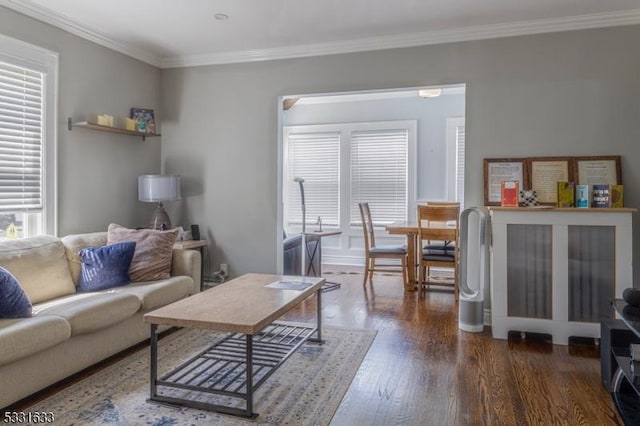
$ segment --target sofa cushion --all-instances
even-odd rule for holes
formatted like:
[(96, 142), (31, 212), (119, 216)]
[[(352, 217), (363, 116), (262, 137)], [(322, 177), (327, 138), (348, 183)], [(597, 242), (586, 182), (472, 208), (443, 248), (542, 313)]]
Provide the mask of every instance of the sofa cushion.
[(119, 293), (135, 295), (140, 301), (142, 305), (142, 311), (146, 312), (163, 306), (183, 298), (192, 293), (193, 287), (193, 280), (187, 276), (176, 276), (168, 279), (155, 282), (137, 283), (115, 289), (113, 291)]
[(82, 262), (78, 254), (82, 249), (89, 247), (97, 247), (107, 244), (107, 232), (100, 232), (80, 234), (76, 234), (65, 236), (61, 240), (65, 248), (66, 257), (68, 261), (72, 279), (75, 285), (78, 285), (81, 269)]
[(108, 228), (107, 243), (110, 244), (126, 241), (136, 241), (136, 247), (133, 259), (130, 266), (129, 273), (133, 282), (139, 282), (160, 280), (169, 278), (171, 269), (173, 248), (178, 231), (177, 229), (165, 231), (161, 231), (148, 229), (134, 230), (115, 224), (110, 224)]
[(72, 336), (91, 332), (111, 326), (132, 316), (140, 309), (141, 303), (134, 295), (115, 293), (111, 289), (104, 292), (88, 293), (81, 293), (33, 306), (33, 316), (54, 315), (64, 318), (70, 323)]
[(62, 243), (58, 238), (51, 236), (37, 236), (23, 239), (0, 241), (0, 264), (12, 273), (18, 280), (21, 286), (33, 304), (75, 293), (75, 289), (65, 255), (65, 249)]
[(6, 319), (11, 318), (27, 318), (31, 316), (31, 311), (32, 305), (16, 278), (9, 271), (0, 266), (0, 318)]
[(8, 363), (31, 355), (43, 350), (47, 349), (68, 339), (71, 335), (71, 328), (68, 322), (62, 318), (55, 316), (44, 316), (22, 319), (10, 319), (0, 320), (0, 365)]
[(96, 291), (129, 284), (131, 280), (128, 272), (134, 253), (136, 243), (132, 241), (131, 241), (96, 247), (88, 247), (80, 250), (79, 255), (82, 262), (82, 268), (80, 278), (78, 284), (78, 291)]

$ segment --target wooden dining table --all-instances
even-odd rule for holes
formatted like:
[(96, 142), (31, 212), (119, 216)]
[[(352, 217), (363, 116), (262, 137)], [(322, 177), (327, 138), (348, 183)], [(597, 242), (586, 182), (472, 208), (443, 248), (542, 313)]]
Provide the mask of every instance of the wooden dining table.
[[(419, 244), (418, 238), (419, 230), (418, 223), (415, 221), (400, 221), (391, 223), (385, 227), (387, 232), (392, 235), (406, 235), (406, 241), (409, 265), (407, 273), (407, 285), (404, 290), (411, 291), (415, 291), (417, 284), (417, 273), (420, 262), (418, 255), (422, 254), (418, 246)], [(429, 228), (434, 228), (439, 232), (435, 233), (439, 240), (446, 241), (456, 240), (456, 230), (455, 226), (447, 223), (431, 223)]]

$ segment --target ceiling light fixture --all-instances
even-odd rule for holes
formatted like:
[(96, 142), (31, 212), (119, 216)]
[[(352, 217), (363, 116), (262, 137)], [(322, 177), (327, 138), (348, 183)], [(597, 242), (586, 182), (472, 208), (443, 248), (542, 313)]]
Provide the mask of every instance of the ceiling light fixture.
[(229, 17), (227, 14), (221, 13), (216, 13), (214, 16), (215, 19), (218, 20), (224, 21), (229, 19)]
[(442, 88), (430, 88), (428, 89), (420, 89), (419, 92), (419, 96), (425, 98), (433, 98), (438, 97), (442, 95)]

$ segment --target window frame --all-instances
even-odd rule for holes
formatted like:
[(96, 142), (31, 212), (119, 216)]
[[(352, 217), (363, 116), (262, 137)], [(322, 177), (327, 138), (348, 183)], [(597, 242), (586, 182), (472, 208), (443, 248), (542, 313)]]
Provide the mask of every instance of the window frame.
[[(42, 144), (42, 225), (41, 232), (46, 234), (57, 235), (57, 154), (58, 147), (57, 138), (57, 124), (58, 110), (57, 106), (58, 94), (58, 83), (59, 61), (58, 53), (5, 35), (0, 34), (0, 60), (43, 73), (43, 97)], [(25, 229), (39, 230), (40, 226), (34, 226), (32, 215), (27, 212), (25, 216)], [(34, 234), (29, 231), (23, 236), (30, 236)]]
[[(283, 171), (283, 224), (285, 231), (294, 232), (300, 230), (288, 224), (289, 185), (293, 184), (293, 177), (289, 176), (288, 157), (288, 134), (293, 133), (327, 133), (340, 132), (339, 179), (340, 184), (339, 191), (339, 228), (327, 227), (327, 229), (340, 229), (344, 234), (358, 235), (362, 232), (359, 224), (351, 224), (351, 178), (350, 174), (351, 160), (351, 133), (357, 131), (374, 131), (405, 128), (408, 133), (407, 162), (407, 221), (415, 218), (414, 206), (416, 205), (417, 177), (416, 159), (417, 135), (417, 120), (390, 120), (374, 122), (334, 123), (328, 124), (283, 126), (283, 150), (284, 154)], [(311, 223), (312, 219), (307, 211), (307, 224)]]

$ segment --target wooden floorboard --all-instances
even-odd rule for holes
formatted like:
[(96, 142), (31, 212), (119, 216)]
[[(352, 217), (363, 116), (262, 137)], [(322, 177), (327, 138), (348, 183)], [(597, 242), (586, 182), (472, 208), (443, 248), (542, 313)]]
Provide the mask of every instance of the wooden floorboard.
[[(515, 337), (509, 340), (494, 340), (488, 327), (481, 333), (467, 333), (457, 329), (457, 305), (450, 289), (437, 289), (424, 293), (404, 293), (400, 275), (374, 274), (373, 285), (363, 286), (359, 268), (333, 266), (324, 268), (327, 279), (343, 283), (340, 289), (323, 294), (323, 325), (376, 329), (378, 334), (332, 421), (333, 425), (621, 425), (610, 396), (600, 382), (599, 349), (594, 346), (555, 346), (547, 339)], [(313, 296), (288, 314), (285, 319), (312, 321), (315, 317), (316, 304)], [(45, 392), (21, 402), (14, 409), (28, 406), (36, 400), (56, 392), (61, 386), (54, 386)], [(71, 381), (79, 380), (102, 367), (94, 367)]]
[[(362, 286), (362, 276), (355, 267), (324, 267), (328, 279), (342, 282), (341, 289), (323, 294), (323, 321), (328, 325), (378, 329), (378, 335), (332, 421), (334, 425), (622, 425), (610, 396), (600, 381), (599, 347), (595, 346), (567, 346), (553, 345), (550, 340), (533, 336), (521, 339), (519, 334), (508, 340), (492, 339), (489, 326), (481, 333), (468, 333), (457, 329), (457, 306), (451, 290), (434, 288), (427, 293), (404, 293), (400, 276), (375, 274), (373, 285)], [(289, 314), (290, 319), (311, 320), (315, 314), (311, 300)]]

